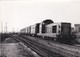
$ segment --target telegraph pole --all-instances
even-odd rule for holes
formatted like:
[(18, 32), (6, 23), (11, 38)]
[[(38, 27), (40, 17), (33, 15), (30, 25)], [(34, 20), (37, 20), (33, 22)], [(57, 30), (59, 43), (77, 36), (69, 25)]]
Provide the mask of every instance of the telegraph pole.
[(7, 21), (6, 23), (5, 26), (6, 24), (5, 30), (6, 28), (6, 34), (7, 32)]

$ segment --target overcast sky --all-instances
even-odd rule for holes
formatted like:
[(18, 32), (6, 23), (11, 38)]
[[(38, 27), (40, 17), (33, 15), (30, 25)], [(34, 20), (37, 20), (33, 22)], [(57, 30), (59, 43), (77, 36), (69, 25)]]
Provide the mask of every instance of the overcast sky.
[[(3, 25), (3, 28), (6, 26), (5, 24), (7, 23), (7, 28), (8, 32), (15, 30), (13, 31), (15, 31), (19, 30), (18, 31), (23, 28), (28, 26), (33, 25), (36, 23), (42, 22), (43, 20), (50, 19), (54, 21), (55, 22), (71, 22), (73, 27), (75, 25), (73, 24), (79, 23), (80, 25), (80, 1), (78, 0), (21, 0), (23, 1), (19, 0), (12, 1), (10, 0), (11, 1), (7, 0), (1, 0), (0, 3), (0, 33), (1, 31), (1, 21)], [(5, 32), (5, 29), (3, 29), (4, 30)]]

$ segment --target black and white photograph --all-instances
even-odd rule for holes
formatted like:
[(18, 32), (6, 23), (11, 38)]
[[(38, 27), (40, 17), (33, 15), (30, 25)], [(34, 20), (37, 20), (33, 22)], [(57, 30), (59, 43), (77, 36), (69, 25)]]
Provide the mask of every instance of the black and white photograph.
[(80, 0), (0, 0), (0, 57), (80, 57)]

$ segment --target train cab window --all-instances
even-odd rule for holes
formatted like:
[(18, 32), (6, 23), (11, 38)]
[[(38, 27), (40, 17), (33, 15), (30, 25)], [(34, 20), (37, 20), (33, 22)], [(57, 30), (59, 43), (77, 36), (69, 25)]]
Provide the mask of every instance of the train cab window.
[(60, 29), (60, 24), (59, 27)]
[(52, 33), (56, 33), (57, 27), (58, 26), (52, 26)]
[(60, 30), (57, 32), (60, 33)]

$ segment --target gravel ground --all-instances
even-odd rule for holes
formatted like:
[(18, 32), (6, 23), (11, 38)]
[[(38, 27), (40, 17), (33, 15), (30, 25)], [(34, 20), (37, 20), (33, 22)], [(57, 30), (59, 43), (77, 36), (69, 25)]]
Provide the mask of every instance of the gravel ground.
[(30, 49), (27, 47), (21, 46), (23, 45), (19, 42), (16, 42), (14, 39), (8, 38), (6, 39), (4, 39), (6, 40), (1, 43), (0, 44), (0, 57), (41, 57), (39, 56)]

